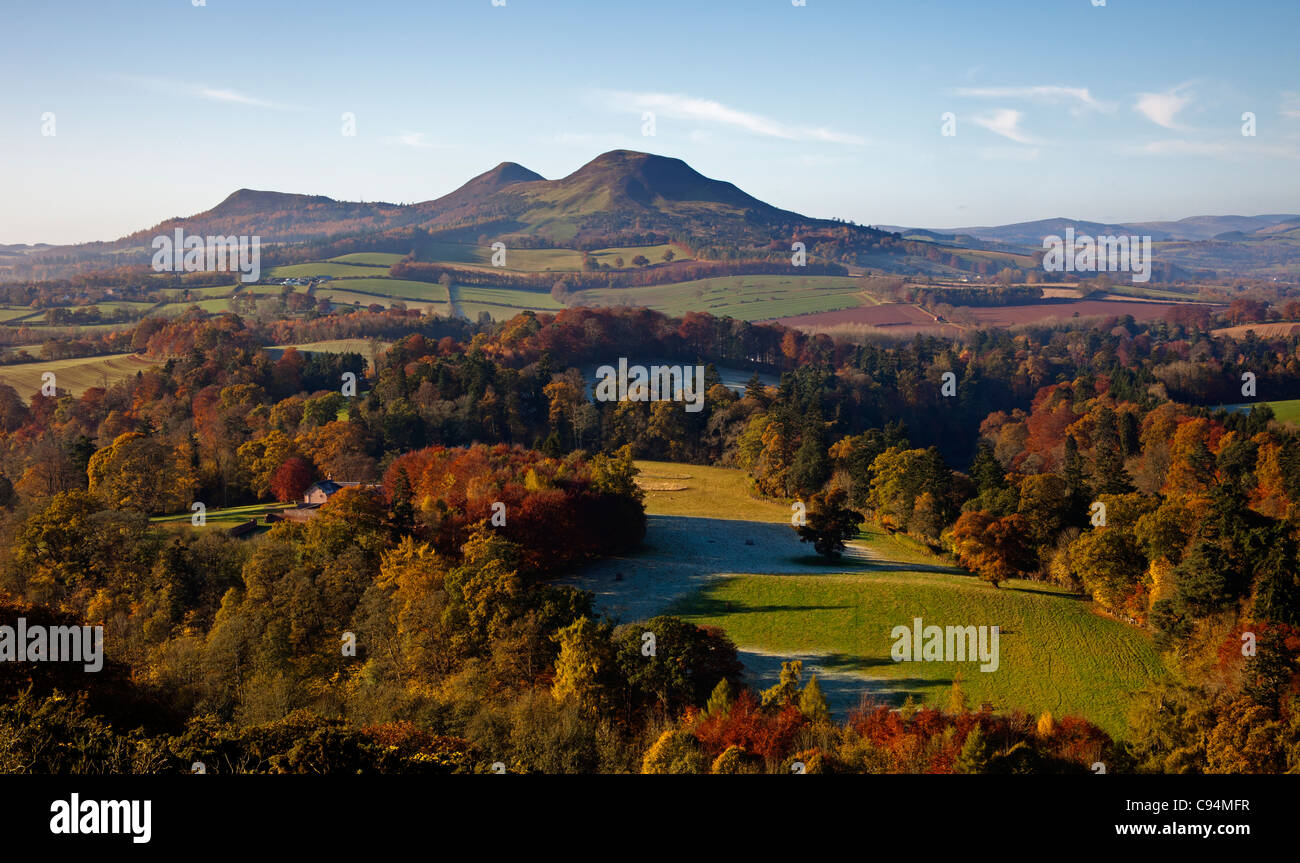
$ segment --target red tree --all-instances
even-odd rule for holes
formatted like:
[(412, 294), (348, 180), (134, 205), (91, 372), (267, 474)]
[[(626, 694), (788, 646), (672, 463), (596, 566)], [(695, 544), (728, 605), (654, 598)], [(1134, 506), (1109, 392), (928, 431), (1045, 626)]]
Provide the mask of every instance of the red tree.
[(299, 499), (312, 482), (315, 474), (313, 467), (305, 460), (296, 455), (285, 460), (274, 472), (270, 482), (271, 490), (278, 501), (287, 502)]

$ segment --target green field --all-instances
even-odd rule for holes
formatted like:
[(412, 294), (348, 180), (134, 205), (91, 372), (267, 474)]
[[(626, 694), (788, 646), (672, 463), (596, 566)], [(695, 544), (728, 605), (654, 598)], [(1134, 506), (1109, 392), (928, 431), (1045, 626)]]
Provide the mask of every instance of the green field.
[(789, 505), (752, 496), (749, 490), (749, 479), (741, 470), (667, 462), (638, 460), (634, 463), (640, 472), (636, 480), (645, 492), (644, 504), (648, 515), (687, 516), (755, 521), (769, 523), (789, 523), (792, 511)]
[(643, 255), (654, 264), (662, 263), (665, 252), (671, 248), (674, 253), (674, 261), (693, 260), (688, 248), (675, 244), (663, 244), (654, 246), (613, 248), (596, 250), (591, 253), (599, 264), (607, 264), (614, 268), (616, 259), (621, 256), (624, 260), (624, 267), (632, 267), (631, 261), (638, 255)]
[(390, 267), (404, 257), (404, 255), (393, 253), (368, 252), (341, 255), (328, 260), (334, 262), (348, 264), (356, 264), (374, 266)]
[(386, 276), (389, 270), (389, 266), (376, 266), (356, 265), (331, 261), (324, 261), (274, 267), (268, 275), (275, 278), (308, 278), (320, 276), (329, 276), (335, 278), (345, 278), (375, 276)]
[(78, 397), (90, 387), (106, 387), (136, 373), (153, 367), (156, 363), (137, 354), (128, 353), (99, 357), (66, 359), (24, 364), (0, 366), (0, 384), (12, 386), (24, 400), (42, 388), (42, 375), (47, 372), (54, 372), (56, 387)]
[[(269, 503), (227, 508), (208, 507), (205, 513), (204, 527), (210, 528), (215, 527), (229, 529), (252, 519), (262, 522), (266, 514), (290, 508), (292, 504)], [(175, 524), (190, 526), (193, 512), (187, 512), (151, 518), (151, 522), (159, 524)]]
[(1284, 423), (1300, 425), (1300, 399), (1295, 400), (1273, 401), (1268, 403), (1274, 412), (1275, 418), (1279, 421)]
[[(536, 272), (551, 270), (558, 271), (576, 271), (581, 269), (583, 257), (581, 252), (571, 249), (522, 249), (510, 248), (507, 242), (505, 270)], [(492, 267), (493, 250), (488, 246), (440, 242), (430, 242), (421, 248), (420, 260), (484, 267)]]
[(855, 307), (861, 304), (859, 280), (852, 277), (755, 275), (718, 277), (693, 281), (636, 288), (588, 290), (579, 293), (582, 304), (602, 306), (643, 306), (678, 316), (690, 311), (707, 311), (718, 317), (729, 316), (737, 319), (754, 321)]
[[(987, 701), (996, 709), (1085, 716), (1114, 736), (1125, 735), (1129, 695), (1166, 675), (1148, 634), (1093, 612), (1089, 601), (1042, 582), (1010, 581), (995, 589), (910, 539), (867, 527), (853, 545), (861, 549), (838, 565), (803, 573), (775, 553), (771, 558), (776, 575), (748, 569), (722, 576), (676, 600), (668, 610), (697, 624), (721, 627), (742, 650), (776, 657), (813, 656), (825, 673), (866, 677), (895, 704), (908, 695), (929, 703), (946, 706), (952, 680), (958, 672), (972, 708)], [(638, 462), (638, 481), (647, 491), (648, 514), (789, 523), (789, 506), (750, 497), (744, 473), (730, 469), (657, 462)], [(999, 669), (984, 673), (971, 662), (894, 662), (891, 657), (893, 627), (910, 625), (919, 616), (926, 626), (1000, 626)], [(751, 568), (754, 551), (766, 557), (761, 547), (742, 549)], [(705, 528), (716, 536), (720, 528)]]

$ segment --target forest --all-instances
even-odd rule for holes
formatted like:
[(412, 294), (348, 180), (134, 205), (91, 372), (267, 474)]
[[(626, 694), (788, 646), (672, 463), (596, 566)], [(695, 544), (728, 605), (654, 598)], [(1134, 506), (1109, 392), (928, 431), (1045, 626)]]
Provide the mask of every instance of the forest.
[[(115, 385), (49, 396), (0, 387), (0, 538), (12, 551), (0, 570), (3, 618), (103, 625), (107, 662), (98, 676), (6, 662), (0, 669), (0, 771), (171, 773), (202, 760), (212, 772), (490, 772), (498, 762), (511, 772), (786, 773), (796, 761), (808, 772), (1086, 772), (1100, 759), (1114, 772), (1284, 772), (1300, 769), (1300, 583), (1296, 579), (1300, 509), (1300, 435), (1262, 404), (1241, 411), (1243, 374), (1253, 375), (1262, 401), (1300, 397), (1300, 337), (1215, 336), (1196, 318), (975, 332), (963, 339), (858, 344), (693, 312), (677, 320), (648, 310), (577, 308), (480, 325), (399, 311), (258, 324), (231, 314), (147, 320), (99, 343), (157, 358), (160, 364)], [(1096, 612), (1151, 633), (1175, 681), (1139, 695), (1127, 738), (1115, 739), (1080, 717), (998, 711), (969, 703), (958, 682), (944, 707), (869, 703), (832, 718), (817, 678), (790, 661), (772, 688), (746, 687), (736, 647), (724, 633), (667, 616), (620, 622), (596, 614), (593, 595), (555, 581), (585, 563), (635, 550), (647, 527), (634, 458), (738, 467), (758, 494), (782, 502), (811, 501), (813, 523), (845, 508), (954, 559), (996, 589), (1009, 578), (1047, 581), (1091, 603)], [(707, 365), (705, 409), (691, 414), (678, 402), (592, 402), (581, 368), (616, 357), (665, 357)], [(281, 521), (253, 540), (153, 520), (203, 502), (212, 509), (299, 498), (311, 481), (354, 480), (304, 523)], [(369, 364), (360, 356), (265, 349), (343, 333), (394, 342)], [(724, 387), (714, 365), (779, 375), (779, 386)], [(348, 374), (361, 381), (353, 396), (339, 387)], [(655, 633), (657, 654), (643, 654), (644, 634)]]

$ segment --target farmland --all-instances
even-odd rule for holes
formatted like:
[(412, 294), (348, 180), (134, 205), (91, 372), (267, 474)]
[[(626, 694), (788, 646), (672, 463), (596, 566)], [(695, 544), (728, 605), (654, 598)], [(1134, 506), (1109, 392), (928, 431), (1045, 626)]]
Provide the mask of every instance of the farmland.
[(858, 280), (852, 277), (814, 276), (747, 275), (718, 277), (672, 284), (630, 288), (579, 291), (577, 302), (586, 305), (615, 306), (643, 306), (673, 315), (682, 315), (689, 311), (706, 311), (718, 317), (729, 316), (738, 319), (755, 321), (855, 307), (863, 301)]
[[(976, 326), (1006, 328), (1030, 324), (1038, 325), (1107, 317), (1129, 315), (1140, 321), (1158, 320), (1166, 317), (1177, 303), (1120, 299), (1054, 299), (1050, 301), (1028, 304), (960, 308), (958, 318)], [(915, 305), (900, 303), (885, 303), (880, 305), (848, 308), (822, 313), (783, 317), (778, 321), (785, 325), (814, 330), (832, 330), (836, 328), (863, 328), (883, 334), (911, 336), (918, 333), (950, 336), (969, 325), (951, 322), (938, 323), (932, 315)]]
[(0, 366), (0, 384), (12, 386), (21, 395), (25, 397), (40, 390), (44, 373), (51, 372), (55, 374), (55, 384), (59, 390), (66, 390), (76, 397), (93, 387), (105, 387), (125, 378), (153, 367), (156, 363), (136, 354), (126, 353), (100, 357), (66, 359), (32, 363)]

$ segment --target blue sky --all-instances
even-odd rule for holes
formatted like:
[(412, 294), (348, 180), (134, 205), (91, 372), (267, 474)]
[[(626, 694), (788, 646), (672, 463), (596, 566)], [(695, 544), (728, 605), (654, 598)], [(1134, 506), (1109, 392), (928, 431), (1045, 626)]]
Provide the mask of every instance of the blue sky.
[[(435, 198), (503, 160), (517, 161), (552, 179), (567, 174), (601, 152), (621, 146), (676, 156), (779, 207), (866, 223), (954, 227), (1064, 216), (1105, 221), (1300, 211), (1300, 5), (1291, 0), (1080, 0), (813, 0), (798, 8), (788, 0), (505, 0), (346, 1), (164, 0), (26, 2), (7, 0), (0, 17), (0, 243), (109, 240), (168, 218), (208, 209), (239, 187), (405, 202)], [(1256, 114), (1256, 136), (1242, 136), (1242, 113)], [(344, 111), (356, 115), (356, 135), (342, 135)], [(642, 135), (644, 111), (655, 113), (655, 135)], [(956, 117), (956, 135), (942, 135), (943, 113)], [(41, 134), (46, 114), (53, 114), (55, 135)]]

